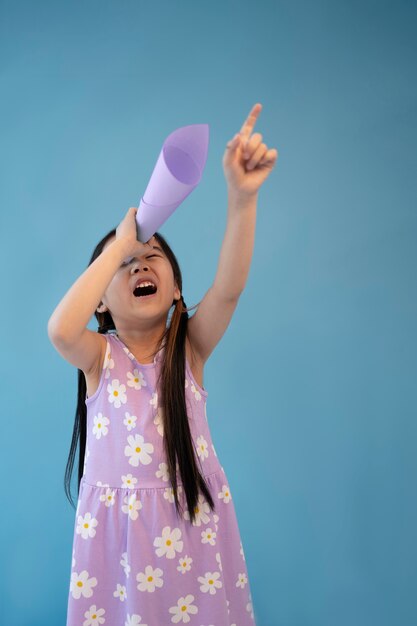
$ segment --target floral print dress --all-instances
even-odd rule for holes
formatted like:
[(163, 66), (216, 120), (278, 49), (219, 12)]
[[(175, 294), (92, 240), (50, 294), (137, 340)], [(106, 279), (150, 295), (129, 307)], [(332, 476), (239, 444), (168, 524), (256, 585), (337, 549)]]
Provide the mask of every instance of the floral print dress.
[(178, 495), (184, 511), (182, 516), (177, 514), (163, 446), (163, 422), (156, 384), (161, 365), (162, 348), (150, 364), (140, 364), (114, 331), (105, 335), (107, 346), (99, 385), (93, 396), (86, 397), (87, 419), (86, 453), (75, 518), (66, 626), (170, 626), (175, 623), (196, 626), (255, 626), (255, 620), (247, 569), (230, 487), (213, 445), (207, 420), (206, 405), (208, 392), (196, 383), (186, 358), (185, 387), (187, 413), (197, 460), (217, 508), (213, 512), (200, 491), (196, 520), (191, 524), (179, 472), (178, 477)]

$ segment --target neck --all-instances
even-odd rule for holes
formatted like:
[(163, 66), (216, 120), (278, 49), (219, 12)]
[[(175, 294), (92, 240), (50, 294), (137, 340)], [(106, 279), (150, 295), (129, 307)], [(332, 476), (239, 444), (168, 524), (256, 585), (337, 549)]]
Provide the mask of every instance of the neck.
[(147, 332), (137, 330), (129, 332), (116, 330), (116, 333), (119, 338), (127, 347), (130, 351), (139, 361), (144, 363), (148, 360), (152, 360), (158, 348), (158, 344), (166, 328)]

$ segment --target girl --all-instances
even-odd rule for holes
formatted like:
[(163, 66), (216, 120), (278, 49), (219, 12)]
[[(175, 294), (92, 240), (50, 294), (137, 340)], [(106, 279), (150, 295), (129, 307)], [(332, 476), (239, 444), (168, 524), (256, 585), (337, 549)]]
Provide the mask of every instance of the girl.
[[(223, 160), (229, 195), (228, 222), (216, 277), (191, 319), (182, 294), (182, 275), (176, 258), (164, 237), (158, 232), (144, 245), (136, 239), (135, 208), (131, 208), (117, 228), (110, 231), (96, 246), (88, 267), (63, 298), (48, 322), (49, 339), (64, 358), (78, 368), (78, 402), (71, 447), (65, 474), (65, 487), (71, 501), (70, 484), (76, 446), (80, 438), (78, 469), (78, 499), (73, 539), (73, 554), (66, 626), (166, 626), (179, 623), (189, 623), (200, 626), (253, 626), (255, 621), (245, 560), (228, 480), (212, 443), (206, 412), (207, 391), (203, 386), (203, 366), (227, 328), (247, 278), (253, 246), (258, 189), (274, 167), (278, 151), (267, 149), (260, 134), (250, 135), (262, 105), (255, 105), (242, 127), (228, 145)], [(97, 333), (85, 328), (93, 312), (99, 324)], [(168, 326), (168, 313), (175, 306)]]

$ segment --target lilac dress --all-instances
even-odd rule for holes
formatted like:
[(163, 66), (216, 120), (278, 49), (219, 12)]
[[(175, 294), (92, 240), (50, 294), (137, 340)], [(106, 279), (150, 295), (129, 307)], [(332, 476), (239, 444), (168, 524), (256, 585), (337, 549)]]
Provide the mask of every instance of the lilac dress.
[(163, 348), (156, 355), (152, 364), (140, 364), (117, 335), (105, 335), (107, 345), (99, 386), (93, 396), (86, 398), (87, 416), (86, 453), (74, 525), (72, 566), (68, 599), (67, 626), (166, 626), (174, 624), (187, 624), (199, 626), (254, 626), (255, 620), (245, 559), (233, 502), (227, 478), (213, 446), (206, 414), (207, 392), (195, 382), (187, 359), (185, 387), (187, 411), (198, 464), (216, 504), (216, 512), (211, 512), (208, 504), (200, 491), (196, 521), (191, 525), (179, 472), (178, 477), (178, 496), (184, 510), (183, 517), (177, 515), (163, 447), (163, 424), (156, 386)]

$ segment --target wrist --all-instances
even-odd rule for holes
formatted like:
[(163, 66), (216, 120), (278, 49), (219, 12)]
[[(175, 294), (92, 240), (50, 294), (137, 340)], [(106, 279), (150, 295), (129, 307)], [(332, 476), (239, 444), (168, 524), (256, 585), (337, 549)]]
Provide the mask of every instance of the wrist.
[(122, 238), (114, 239), (108, 248), (112, 248), (112, 253), (116, 255), (121, 261), (125, 259), (131, 252), (131, 244), (129, 241)]
[(252, 193), (247, 193), (243, 192), (230, 188), (228, 190), (228, 198), (229, 206), (234, 207), (241, 209), (243, 208), (256, 206), (258, 198), (258, 192)]

